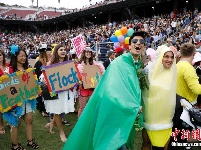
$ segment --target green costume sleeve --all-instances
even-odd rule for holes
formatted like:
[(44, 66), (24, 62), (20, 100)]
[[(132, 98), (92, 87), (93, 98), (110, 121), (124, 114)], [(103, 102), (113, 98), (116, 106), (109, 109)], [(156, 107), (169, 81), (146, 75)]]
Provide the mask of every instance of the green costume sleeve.
[(130, 53), (127, 53), (117, 58), (110, 64), (95, 90), (83, 112), (64, 146), (62, 150), (113, 150), (117, 149), (121, 146), (127, 142), (130, 133), (137, 115), (139, 111), (141, 102), (141, 92), (138, 79), (136, 73), (135, 65), (132, 57)]

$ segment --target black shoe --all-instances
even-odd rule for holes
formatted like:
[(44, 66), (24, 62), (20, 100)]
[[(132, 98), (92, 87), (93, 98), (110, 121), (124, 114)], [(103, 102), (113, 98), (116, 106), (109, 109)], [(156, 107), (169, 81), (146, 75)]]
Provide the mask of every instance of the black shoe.
[(64, 125), (65, 125), (69, 126), (70, 124), (67, 120), (63, 120), (62, 123)]

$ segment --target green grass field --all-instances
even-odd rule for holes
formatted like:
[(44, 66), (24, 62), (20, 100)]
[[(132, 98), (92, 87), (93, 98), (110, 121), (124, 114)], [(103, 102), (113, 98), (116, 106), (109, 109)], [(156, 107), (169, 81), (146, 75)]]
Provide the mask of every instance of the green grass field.
[[(40, 147), (39, 149), (42, 150), (61, 150), (64, 144), (65, 143), (61, 142), (59, 135), (59, 133), (56, 127), (54, 128), (55, 132), (55, 134), (50, 134), (47, 128), (44, 127), (45, 125), (48, 121), (48, 117), (42, 117), (42, 116), (37, 110), (34, 114), (33, 133), (34, 138), (37, 143), (38, 143)], [(6, 134), (2, 135), (0, 135), (0, 150), (10, 150), (11, 148), (11, 142), (12, 144), (10, 137), (10, 130), (7, 126), (6, 128), (6, 123), (4, 123), (6, 130)], [(77, 114), (73, 113), (66, 115), (66, 119), (72, 124), (69, 126), (63, 126), (67, 137), (69, 135), (77, 120)], [(27, 139), (25, 134), (24, 125), (26, 123), (22, 122), (20, 127), (19, 136), (19, 142), (28, 150), (32, 150), (32, 148), (26, 146), (26, 143)], [(140, 149), (142, 142), (141, 131), (138, 131), (135, 138), (135, 150), (140, 150)], [(200, 147), (199, 148), (195, 148), (192, 150), (199, 150), (201, 149)]]

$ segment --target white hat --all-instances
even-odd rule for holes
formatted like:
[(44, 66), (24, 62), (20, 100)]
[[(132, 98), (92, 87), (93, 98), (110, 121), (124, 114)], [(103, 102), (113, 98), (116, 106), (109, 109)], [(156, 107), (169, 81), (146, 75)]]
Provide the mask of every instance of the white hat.
[(196, 52), (196, 54), (194, 56), (193, 62), (195, 63), (201, 61), (201, 54), (198, 52)]
[(70, 54), (75, 54), (76, 52), (74, 48), (70, 50)]
[(90, 47), (86, 47), (86, 50), (89, 51), (93, 51)]
[(40, 43), (39, 49), (47, 49), (47, 44), (43, 44), (45, 43), (41, 44)]

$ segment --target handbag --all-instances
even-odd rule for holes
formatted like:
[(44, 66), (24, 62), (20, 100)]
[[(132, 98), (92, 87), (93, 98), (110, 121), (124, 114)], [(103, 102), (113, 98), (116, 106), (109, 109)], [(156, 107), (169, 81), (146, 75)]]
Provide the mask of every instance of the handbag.
[(199, 129), (198, 128), (197, 126), (201, 126), (201, 109), (193, 106), (193, 105), (184, 99), (183, 100), (181, 103), (182, 106), (188, 111), (191, 123), (194, 125), (195, 129)]
[(197, 128), (197, 126), (201, 126), (201, 109), (193, 107), (194, 108), (189, 109), (188, 112), (189, 110), (190, 120), (191, 122), (194, 126), (196, 130)]
[(46, 84), (42, 82), (40, 86), (41, 86), (42, 94), (43, 98), (45, 99), (43, 100), (53, 100), (58, 99), (58, 94), (54, 95), (56, 96), (51, 96), (47, 86)]

